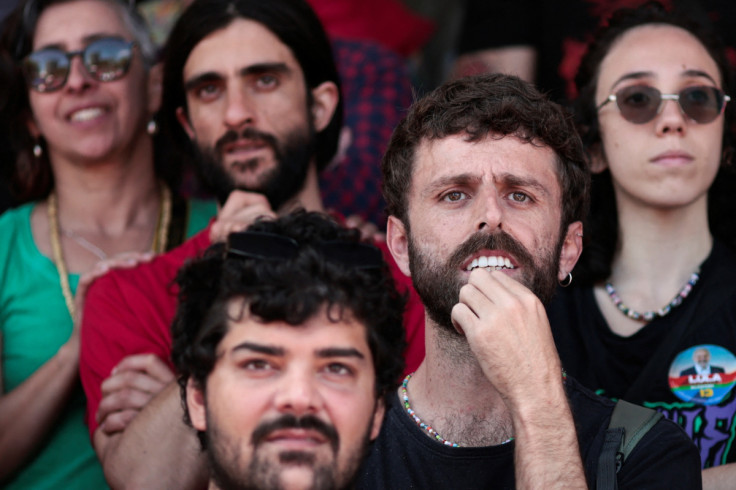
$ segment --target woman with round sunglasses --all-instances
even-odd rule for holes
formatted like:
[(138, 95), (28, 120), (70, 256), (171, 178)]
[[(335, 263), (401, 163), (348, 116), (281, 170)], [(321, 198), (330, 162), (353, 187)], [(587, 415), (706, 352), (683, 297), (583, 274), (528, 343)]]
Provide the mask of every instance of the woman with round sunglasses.
[[(584, 57), (576, 81), (580, 92), (575, 112), (593, 169), (591, 209), (586, 225), (587, 242), (578, 265), (563, 286), (549, 308), (553, 332), (565, 370), (588, 387), (616, 400), (620, 398), (654, 408), (681, 425), (700, 449), (706, 488), (729, 487), (736, 479), (736, 366), (736, 229), (733, 222), (736, 187), (731, 163), (730, 124), (729, 69), (723, 50), (707, 28), (653, 3), (639, 9), (620, 11), (599, 31)], [(710, 352), (710, 365), (693, 361), (704, 348)]]
[(0, 59), (4, 99), (0, 98), (0, 120), (16, 155), (15, 162), (4, 162), (23, 205), (0, 216), (0, 368), (2, 376), (0, 395), (0, 483), (3, 488), (105, 488), (105, 481), (84, 424), (85, 402), (77, 374), (79, 346), (78, 316), (82, 291), (89, 279), (113, 262), (131, 265), (133, 261), (171, 248), (206, 226), (217, 207), (210, 201), (185, 201), (173, 191), (179, 167), (157, 149), (155, 114), (160, 101), (160, 84), (154, 49), (141, 18), (122, 0), (22, 0), (2, 29)]

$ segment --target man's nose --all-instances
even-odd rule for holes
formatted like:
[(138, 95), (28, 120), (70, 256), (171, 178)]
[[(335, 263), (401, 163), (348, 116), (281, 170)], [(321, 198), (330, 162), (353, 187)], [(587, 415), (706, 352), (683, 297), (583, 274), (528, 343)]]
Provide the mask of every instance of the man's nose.
[(276, 407), (280, 412), (291, 413), (297, 416), (308, 414), (313, 414), (319, 411), (322, 405), (322, 398), (317, 385), (318, 381), (312, 372), (297, 369), (293, 369), (284, 373), (279, 381), (278, 391), (275, 398)]
[(245, 126), (252, 125), (255, 121), (254, 116), (255, 112), (250, 99), (243, 91), (235, 90), (227, 94), (227, 103), (225, 115), (225, 125), (232, 129), (239, 129)]
[(502, 198), (495, 189), (489, 192), (480, 194), (476, 200), (477, 214), (477, 227), (478, 231), (492, 232), (502, 226), (503, 216), (503, 207)]

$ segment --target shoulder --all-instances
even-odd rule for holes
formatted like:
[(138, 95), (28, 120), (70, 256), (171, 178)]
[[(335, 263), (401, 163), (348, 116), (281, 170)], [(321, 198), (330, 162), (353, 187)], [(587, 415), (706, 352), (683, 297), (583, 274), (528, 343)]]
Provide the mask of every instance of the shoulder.
[(178, 247), (166, 253), (159, 255), (149, 262), (127, 269), (114, 269), (98, 279), (90, 286), (86, 308), (101, 296), (114, 297), (132, 296), (135, 300), (142, 299), (153, 300), (168, 292), (174, 295), (173, 284), (177, 273), (187, 260), (197, 257), (210, 245), (209, 236), (209, 226), (198, 233)]
[(32, 260), (36, 260), (38, 253), (34, 244), (30, 221), (31, 217), (31, 213), (37, 202), (31, 202), (18, 207), (6, 210), (0, 217), (0, 229), (3, 231), (0, 234), (0, 257), (9, 265), (20, 265), (17, 261), (18, 256), (25, 261)]
[(686, 433), (675, 423), (670, 420), (663, 418), (645, 435), (633, 450), (622, 467), (618, 477), (620, 488), (701, 488), (701, 463), (698, 450)]
[(17, 231), (23, 228), (30, 228), (30, 219), (31, 213), (37, 202), (32, 202), (7, 210), (0, 215), (0, 227), (2, 227), (3, 232), (0, 236), (0, 242), (2, 242), (16, 238)]
[[(619, 488), (665, 488), (668, 484), (674, 488), (700, 488), (700, 458), (696, 448), (685, 432), (676, 424), (670, 420), (660, 419), (645, 435), (630, 454), (618, 475)], [(590, 391), (582, 386), (575, 380), (568, 376), (567, 387), (569, 400), (576, 424), (581, 453), (589, 480), (595, 481), (595, 476), (606, 432), (608, 428), (615, 403)]]

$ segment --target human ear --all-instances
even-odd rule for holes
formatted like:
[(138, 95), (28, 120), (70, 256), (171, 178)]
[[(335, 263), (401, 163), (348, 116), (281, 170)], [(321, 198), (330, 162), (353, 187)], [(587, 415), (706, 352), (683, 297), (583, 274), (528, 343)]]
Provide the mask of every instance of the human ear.
[(409, 267), (408, 238), (404, 223), (395, 216), (388, 217), (386, 236), (386, 243), (396, 263), (402, 272), (407, 276), (411, 276)]
[(325, 129), (329, 124), (334, 114), (338, 104), (340, 95), (336, 84), (330, 81), (326, 81), (311, 90), (312, 96), (311, 117), (312, 115), (315, 130), (319, 132)]
[(568, 226), (568, 227), (560, 254), (560, 261), (558, 273), (558, 280), (563, 281), (573, 269), (579, 258), (583, 247), (583, 225), (581, 221), (576, 221)]
[(591, 173), (597, 174), (602, 172), (608, 168), (607, 160), (603, 150), (602, 143), (599, 142), (590, 147), (588, 151), (589, 160), (589, 164)]
[(148, 111), (151, 116), (157, 112), (160, 108), (162, 99), (162, 88), (163, 84), (162, 79), (162, 63), (157, 63), (149, 69), (148, 76)]
[(176, 109), (176, 116), (178, 121), (190, 139), (193, 140), (195, 139), (195, 133), (190, 123), (187, 115), (182, 106)]
[(38, 139), (42, 134), (30, 110), (25, 122), (28, 130), (32, 138)]
[(379, 435), (382, 423), (385, 413), (385, 405), (382, 398), (377, 400), (372, 421), (371, 429), (370, 434), (370, 440), (375, 440)]
[(206, 431), (206, 411), (203, 392), (195, 381), (190, 377), (187, 382), (186, 391), (186, 400), (189, 417), (194, 428), (199, 431)]

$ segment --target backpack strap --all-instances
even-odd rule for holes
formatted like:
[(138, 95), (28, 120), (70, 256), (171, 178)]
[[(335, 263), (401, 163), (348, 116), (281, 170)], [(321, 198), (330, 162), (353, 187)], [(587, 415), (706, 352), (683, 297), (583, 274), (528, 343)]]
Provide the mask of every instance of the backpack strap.
[(630, 403), (623, 400), (618, 400), (612, 414), (599, 458), (598, 465), (596, 485), (597, 490), (618, 490), (616, 475), (629, 455), (646, 433), (662, 418), (662, 414), (654, 410)]

